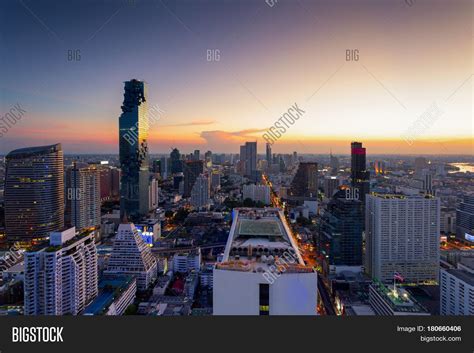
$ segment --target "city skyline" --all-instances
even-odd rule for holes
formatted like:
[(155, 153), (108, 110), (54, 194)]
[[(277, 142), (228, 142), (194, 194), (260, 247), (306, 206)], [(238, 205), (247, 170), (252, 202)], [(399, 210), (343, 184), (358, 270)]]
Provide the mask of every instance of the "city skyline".
[[(76, 3), (55, 5), (65, 18), (48, 16), (52, 1), (40, 6), (29, 3), (10, 3), (3, 5), (10, 15), (1, 24), (6, 46), (12, 58), (2, 63), (2, 74), (8, 83), (1, 86), (0, 106), (4, 115), (17, 103), (27, 112), (16, 124), (2, 131), (0, 153), (5, 154), (17, 148), (62, 143), (65, 153), (118, 153), (118, 123), (123, 82), (134, 78), (146, 81), (149, 88), (149, 107), (159, 107), (161, 114), (150, 126), (148, 141), (150, 153), (169, 153), (171, 146), (183, 151), (210, 150), (222, 153), (238, 153), (240, 145), (247, 141), (258, 141), (258, 154), (264, 153), (265, 141), (261, 136), (295, 103), (306, 112), (272, 147), (273, 153), (325, 153), (348, 154), (348, 141), (363, 141), (370, 154), (472, 154), (472, 83), (468, 1), (451, 7), (439, 1), (411, 6), (402, 1), (378, 3), (367, 1), (357, 5), (344, 1), (332, 5), (319, 2), (277, 3), (272, 8), (265, 3), (191, 5), (179, 3), (137, 1), (128, 3), (109, 1), (81, 6)], [(121, 26), (129, 12), (142, 19), (141, 26)], [(81, 24), (78, 29), (68, 23), (69, 9)], [(416, 128), (415, 123), (428, 114), (428, 123)], [(385, 31), (389, 40), (380, 41), (375, 34)], [(357, 11), (359, 18), (350, 17), (351, 11)], [(72, 60), (68, 60), (69, 51), (75, 53)], [(439, 42), (443, 42), (443, 51), (439, 51)], [(28, 33), (28, 48), (24, 45)]]

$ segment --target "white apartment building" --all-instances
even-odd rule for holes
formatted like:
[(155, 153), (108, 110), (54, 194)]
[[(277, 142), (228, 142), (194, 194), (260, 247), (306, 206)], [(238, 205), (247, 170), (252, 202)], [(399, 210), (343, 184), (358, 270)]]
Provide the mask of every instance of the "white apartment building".
[(266, 185), (259, 185), (252, 184), (248, 185), (244, 185), (243, 188), (243, 199), (249, 198), (254, 201), (259, 201), (265, 204), (266, 205), (270, 205), (271, 203), (270, 187)]
[(372, 277), (384, 283), (393, 282), (394, 273), (397, 272), (404, 277), (405, 282), (412, 283), (437, 282), (439, 275), (440, 214), (440, 199), (429, 195), (424, 196), (392, 194), (374, 194), (367, 195), (366, 204), (366, 239), (365, 270)]
[(287, 224), (282, 210), (275, 208), (235, 208), (233, 214), (233, 222), (222, 260), (214, 266), (213, 279), (213, 315), (317, 315), (317, 274), (312, 268), (305, 265), (292, 234)]
[(204, 175), (199, 175), (196, 179), (191, 191), (191, 205), (197, 209), (208, 208), (210, 204), (210, 185), (208, 176)]
[(87, 232), (76, 235), (75, 228), (73, 227), (63, 231), (50, 233), (50, 244), (33, 251), (25, 252), (25, 272), (24, 293), (25, 315), (76, 315), (82, 312), (89, 303), (98, 295), (98, 278), (97, 255), (94, 239), (94, 232)]
[(202, 260), (201, 252), (200, 248), (196, 248), (198, 249), (189, 252), (177, 253), (173, 256), (173, 271), (181, 273), (188, 273), (192, 271), (200, 271), (201, 264)]
[(441, 315), (474, 315), (474, 258), (462, 258), (458, 265), (458, 269), (441, 269), (440, 280), (440, 311)]
[(137, 289), (140, 291), (146, 290), (157, 276), (157, 262), (151, 252), (150, 248), (141, 237), (133, 223), (123, 223), (119, 225), (117, 234), (114, 242), (113, 249), (105, 274), (110, 275), (127, 275), (135, 277), (137, 282)]

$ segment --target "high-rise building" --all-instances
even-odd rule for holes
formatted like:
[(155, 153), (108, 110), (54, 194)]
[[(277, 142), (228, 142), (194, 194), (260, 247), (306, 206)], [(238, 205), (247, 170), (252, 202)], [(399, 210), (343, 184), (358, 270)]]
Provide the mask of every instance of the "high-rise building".
[(326, 176), (325, 175), (323, 189), (324, 187), (324, 193), (327, 198), (331, 198), (338, 189), (341, 184), (341, 180), (336, 176)]
[(46, 146), (25, 148), (12, 151), (6, 157), (5, 188), (4, 194), (5, 206), (5, 219), (7, 239), (9, 243), (19, 242), (21, 246), (27, 246), (36, 241), (44, 240), (50, 232), (59, 230), (64, 227), (64, 171), (63, 152), (60, 144)]
[(100, 199), (103, 201), (114, 199), (117, 200), (120, 198), (120, 169), (106, 165), (95, 165), (99, 171), (100, 175)]
[(191, 204), (195, 209), (207, 208), (210, 204), (210, 184), (209, 179), (207, 175), (201, 174), (196, 179), (191, 192)]
[(464, 257), (458, 264), (457, 269), (441, 269), (440, 274), (440, 311), (441, 315), (474, 315), (474, 259), (472, 258)]
[(340, 167), (339, 160), (335, 155), (334, 157), (331, 150), (330, 155), (330, 165), (331, 175), (336, 176), (338, 173)]
[(146, 290), (157, 276), (157, 262), (149, 247), (143, 240), (133, 223), (123, 223), (119, 225), (117, 234), (114, 241), (112, 254), (109, 260), (105, 274), (110, 275), (129, 275), (137, 278), (137, 289), (141, 291)]
[(158, 180), (155, 178), (151, 178), (149, 185), (149, 209), (154, 211), (157, 207), (158, 209), (159, 199), (159, 193)]
[(213, 315), (316, 315), (317, 297), (317, 274), (310, 266), (306, 266), (287, 223), (283, 211), (275, 208), (256, 209), (252, 208), (233, 209), (233, 222), (221, 262), (216, 263), (213, 274)]
[(257, 202), (257, 201), (261, 202), (266, 205), (270, 205), (271, 203), (270, 187), (266, 185), (259, 185), (252, 184), (248, 185), (244, 185), (243, 188), (243, 198), (244, 200), (248, 198), (252, 200)]
[(94, 227), (100, 225), (101, 221), (100, 179), (101, 179), (100, 171), (94, 166), (80, 166), (75, 162), (73, 166), (66, 171), (66, 220), (69, 226), (74, 226), (79, 231), (85, 228)]
[(364, 227), (364, 217), (360, 200), (350, 199), (346, 198), (345, 190), (341, 190), (334, 195), (321, 216), (318, 225), (318, 244), (317, 248), (320, 253), (326, 260), (331, 269), (350, 267), (358, 267), (359, 272), (363, 263), (362, 250), (362, 235)]
[(148, 116), (147, 88), (144, 81), (133, 80), (125, 82), (124, 89), (124, 98), (122, 106), (122, 113), (119, 119), (119, 142), (121, 173), (121, 195), (120, 204), (121, 216), (127, 215), (133, 220), (139, 219), (147, 215), (149, 211), (149, 202), (148, 198), (149, 194), (149, 161), (148, 146), (147, 142), (149, 125)]
[(427, 161), (426, 158), (422, 157), (416, 157), (414, 161), (414, 176), (417, 178), (421, 177), (424, 169), (426, 169), (430, 166), (429, 165)]
[(244, 175), (249, 177), (256, 178), (257, 166), (257, 142), (247, 142), (242, 146), (240, 148), (240, 160), (243, 161), (243, 167)]
[(362, 202), (364, 202), (366, 196), (370, 191), (370, 174), (366, 167), (366, 149), (362, 147), (362, 142), (351, 142), (351, 185), (359, 190), (359, 195)]
[(269, 165), (270, 164), (272, 163), (272, 152), (271, 145), (270, 143), (266, 143), (266, 159)]
[(456, 210), (455, 208), (447, 207), (441, 207), (440, 227), (440, 231), (446, 235), (452, 234), (456, 234)]
[(216, 171), (213, 171), (211, 174), (211, 189), (215, 191), (220, 189), (221, 185), (221, 176), (220, 172)]
[(210, 168), (212, 165), (212, 153), (209, 149), (204, 155), (205, 166), (206, 168)]
[(197, 161), (200, 160), (200, 150), (194, 150), (193, 156), (193, 160)]
[(192, 189), (196, 180), (200, 174), (204, 173), (204, 165), (203, 161), (197, 160), (199, 161), (187, 161), (184, 165), (184, 197), (190, 197)]
[(439, 269), (440, 219), (440, 198), (429, 196), (390, 194), (368, 194), (366, 201), (366, 209), (365, 213), (366, 221), (365, 229), (366, 233), (365, 269), (370, 276), (385, 283), (393, 281), (394, 272), (401, 274), (407, 283), (437, 282)]
[(174, 148), (170, 154), (170, 170), (172, 174), (183, 172), (183, 162), (181, 158), (181, 154), (177, 148)]
[(76, 234), (74, 226), (66, 230), (50, 233), (50, 244), (25, 253), (24, 303), (25, 307), (25, 315), (79, 315), (98, 294), (98, 268), (96, 247), (94, 241), (94, 232), (88, 232)]
[(169, 174), (169, 162), (170, 160), (166, 157), (162, 157), (160, 160), (160, 171), (161, 177), (166, 180)]
[(318, 189), (318, 164), (314, 162), (300, 162), (296, 173), (292, 181), (291, 186), (291, 192), (292, 196), (302, 197), (309, 196), (316, 197)]
[(456, 236), (459, 240), (474, 244), (474, 195), (465, 195), (456, 212)]
[(374, 161), (374, 166), (375, 174), (378, 175), (384, 175), (386, 172), (386, 164), (384, 161), (376, 160), (378, 161)]

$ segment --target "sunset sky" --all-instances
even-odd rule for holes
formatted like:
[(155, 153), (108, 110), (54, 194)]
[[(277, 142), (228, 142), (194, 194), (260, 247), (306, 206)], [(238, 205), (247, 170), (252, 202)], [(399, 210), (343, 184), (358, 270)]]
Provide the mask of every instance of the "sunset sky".
[[(264, 0), (244, 1), (155, 1), (137, 0), (59, 1), (7, 0), (0, 5), (1, 76), (0, 85), (0, 111), (2, 116), (18, 103), (27, 111), (19, 122), (0, 138), (0, 154), (17, 148), (61, 142), (66, 153), (118, 153), (118, 119), (123, 96), (123, 81), (135, 78), (148, 82), (149, 106), (158, 105), (164, 112), (159, 121), (151, 126), (149, 145), (152, 153), (169, 152), (171, 147), (177, 147), (185, 154), (198, 147), (203, 151), (239, 153), (238, 146), (245, 141), (259, 141), (259, 153), (264, 151), (263, 133), (295, 103), (306, 112), (273, 146), (273, 152), (326, 153), (348, 153), (351, 140), (363, 141), (369, 153), (473, 154), (472, 1), (415, 0), (331, 1), (278, 0), (271, 8)], [(411, 127), (434, 105), (441, 111), (429, 125), (414, 134)], [(359, 49), (359, 61), (346, 61), (346, 49)], [(68, 61), (67, 50), (80, 50), (80, 61)], [(207, 50), (220, 51), (220, 61), (207, 61)], [(411, 145), (402, 139), (410, 131), (413, 137)]]

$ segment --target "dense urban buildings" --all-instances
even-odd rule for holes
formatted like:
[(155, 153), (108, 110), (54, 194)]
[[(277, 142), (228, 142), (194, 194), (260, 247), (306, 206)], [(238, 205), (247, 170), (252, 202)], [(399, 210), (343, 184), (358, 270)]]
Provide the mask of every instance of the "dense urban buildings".
[(282, 211), (275, 208), (258, 209), (254, 208), (242, 208), (233, 210), (233, 222), (221, 262), (217, 263), (214, 270), (213, 289), (213, 315), (316, 315), (317, 291), (317, 273), (310, 267), (305, 265)]
[(243, 199), (250, 199), (253, 201), (260, 202), (264, 205), (270, 205), (271, 201), (271, 196), (270, 187), (267, 185), (263, 185), (249, 184), (243, 186)]
[(73, 227), (66, 230), (50, 233), (49, 245), (41, 246), (25, 253), (25, 272), (24, 295), (25, 315), (79, 315), (91, 301), (98, 295), (98, 278), (97, 255), (94, 239), (94, 232), (90, 231), (76, 234), (76, 229)]
[(440, 199), (432, 196), (409, 196), (398, 194), (378, 194), (374, 193), (367, 195), (366, 203), (366, 228), (365, 269), (371, 277), (385, 283), (392, 282), (395, 271), (403, 276), (405, 282), (412, 283), (434, 283), (438, 281), (439, 270), (440, 214)]
[(124, 99), (121, 107), (122, 113), (119, 119), (119, 144), (121, 176), (121, 197), (120, 202), (121, 216), (126, 215), (133, 220), (138, 220), (148, 214), (149, 210), (149, 167), (148, 136), (149, 125), (148, 116), (147, 88), (145, 82), (133, 79), (125, 82), (124, 89)]
[(64, 164), (61, 144), (45, 146), (24, 148), (12, 151), (6, 155), (5, 190), (5, 217), (6, 233), (9, 243), (19, 242), (23, 246), (27, 246), (34, 242), (40, 241), (48, 237), (50, 232), (59, 230), (64, 227)]

